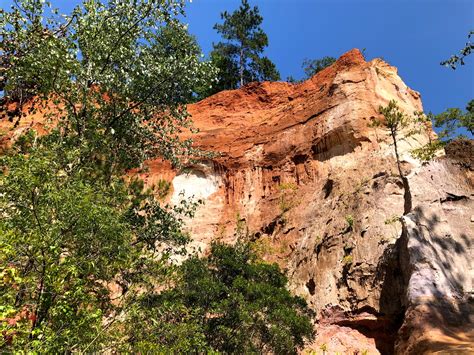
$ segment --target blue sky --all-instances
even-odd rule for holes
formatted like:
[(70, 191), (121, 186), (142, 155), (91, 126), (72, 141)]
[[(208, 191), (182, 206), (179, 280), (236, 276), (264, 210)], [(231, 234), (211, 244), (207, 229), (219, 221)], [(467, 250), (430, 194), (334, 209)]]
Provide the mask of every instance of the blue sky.
[[(269, 46), (265, 53), (276, 63), (283, 79), (290, 75), (299, 78), (303, 76), (301, 65), (304, 58), (318, 58), (328, 55), (336, 57), (353, 48), (364, 48), (368, 59), (380, 57), (399, 68), (399, 73), (407, 85), (421, 93), (425, 111), (439, 112), (449, 107), (465, 107), (467, 102), (474, 97), (474, 54), (466, 60), (467, 64), (454, 70), (438, 65), (441, 61), (458, 52), (465, 44), (469, 30), (474, 29), (474, 0), (250, 0), (251, 5), (257, 5), (264, 19), (263, 28), (269, 37)], [(189, 23), (190, 32), (196, 36), (205, 54), (209, 53), (213, 42), (219, 41), (219, 37), (212, 28), (215, 23), (220, 21), (220, 13), (225, 10), (232, 11), (238, 7), (240, 0), (193, 0), (187, 7), (187, 17), (185, 21)], [(52, 0), (53, 4), (66, 11), (79, 2), (78, 0)], [(11, 4), (12, 0), (0, 0), (4, 8)]]

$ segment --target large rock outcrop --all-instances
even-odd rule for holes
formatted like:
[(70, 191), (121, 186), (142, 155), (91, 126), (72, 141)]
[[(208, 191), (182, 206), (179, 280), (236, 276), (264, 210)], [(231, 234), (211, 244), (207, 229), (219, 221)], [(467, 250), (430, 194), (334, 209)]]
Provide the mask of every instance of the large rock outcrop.
[[(411, 157), (410, 151), (427, 142), (431, 129), (414, 134), (401, 134), (399, 144), (403, 169), (410, 186), (412, 212), (402, 218), (407, 196), (396, 169), (393, 147), (385, 129), (372, 127), (373, 119), (380, 119), (379, 108), (393, 98), (407, 115), (422, 110), (420, 95), (406, 86), (397, 74), (397, 69), (378, 59), (367, 63), (357, 49), (344, 55), (333, 65), (302, 84), (276, 83), (252, 83), (238, 90), (222, 92), (189, 107), (196, 127), (201, 131), (194, 137), (197, 146), (220, 153), (216, 158), (171, 174), (157, 161), (149, 162), (150, 171), (143, 176), (150, 184), (162, 178), (173, 178), (174, 200), (182, 190), (206, 201), (189, 227), (197, 246), (203, 249), (214, 239), (234, 240), (243, 234), (254, 241), (257, 250), (268, 260), (277, 262), (287, 270), (293, 291), (306, 298), (316, 315), (317, 339), (308, 349), (347, 353), (419, 353), (438, 346), (440, 333), (450, 340), (444, 343), (465, 348), (470, 336), (465, 325), (470, 322), (465, 312), (467, 293), (471, 291), (470, 257), (473, 225), (471, 221), (473, 192), (472, 177), (443, 157), (425, 166)], [(436, 310), (445, 308), (445, 301), (454, 306), (447, 321)]]

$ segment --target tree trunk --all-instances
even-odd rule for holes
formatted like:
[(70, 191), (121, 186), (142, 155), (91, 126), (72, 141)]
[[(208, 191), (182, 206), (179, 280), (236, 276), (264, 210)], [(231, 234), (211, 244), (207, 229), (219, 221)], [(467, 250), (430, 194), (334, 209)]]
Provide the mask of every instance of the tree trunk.
[(240, 66), (239, 70), (240, 78), (240, 86), (241, 88), (244, 84), (243, 76), (244, 72), (244, 59), (243, 48), (241, 45), (240, 52)]
[(393, 140), (397, 166), (400, 178), (401, 178), (403, 184), (404, 192), (404, 215), (405, 215), (411, 212), (412, 208), (412, 199), (411, 192), (408, 180), (403, 174), (401, 167), (400, 157), (399, 156), (397, 143), (396, 136), (396, 131), (393, 129), (391, 129), (391, 135)]

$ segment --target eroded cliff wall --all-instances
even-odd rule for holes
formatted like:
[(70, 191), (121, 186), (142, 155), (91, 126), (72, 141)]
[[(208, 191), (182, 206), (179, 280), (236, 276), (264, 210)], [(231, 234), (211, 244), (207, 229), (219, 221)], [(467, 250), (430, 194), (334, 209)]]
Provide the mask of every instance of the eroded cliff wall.
[[(244, 229), (265, 259), (277, 262), (287, 270), (293, 291), (306, 299), (316, 315), (317, 340), (308, 349), (328, 348), (329, 352), (416, 353), (432, 348), (435, 342), (467, 349), (473, 334), (469, 332), (468, 295), (472, 290), (472, 232), (473, 197), (472, 176), (444, 157), (425, 165), (412, 158), (410, 151), (426, 143), (432, 129), (422, 130), (417, 134), (401, 134), (399, 142), (403, 170), (411, 190), (411, 212), (403, 217), (407, 199), (403, 184), (397, 173), (393, 147), (386, 130), (373, 127), (372, 122), (380, 117), (378, 108), (394, 99), (407, 115), (422, 110), (420, 95), (406, 86), (393, 67), (378, 59), (366, 63), (358, 49), (344, 55), (333, 65), (302, 84), (276, 83), (252, 83), (238, 90), (221, 92), (188, 108), (199, 131), (194, 138), (197, 146), (220, 153), (216, 158), (188, 168), (183, 172), (165, 172), (160, 161), (149, 161), (150, 172), (143, 176), (150, 184), (164, 177), (172, 179), (175, 199), (181, 191), (206, 200), (188, 227), (197, 246), (204, 250), (212, 240), (221, 239), (232, 242)], [(433, 314), (437, 307), (445, 308), (446, 301), (453, 306), (451, 323)]]

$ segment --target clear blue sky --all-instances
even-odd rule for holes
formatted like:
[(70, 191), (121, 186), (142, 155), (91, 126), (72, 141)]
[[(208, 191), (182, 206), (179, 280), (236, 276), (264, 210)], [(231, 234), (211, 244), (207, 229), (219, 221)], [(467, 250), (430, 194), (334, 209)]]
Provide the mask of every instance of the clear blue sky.
[[(328, 55), (337, 57), (354, 47), (366, 49), (366, 58), (382, 57), (391, 64), (397, 66), (400, 74), (409, 87), (421, 92), (425, 110), (437, 113), (449, 107), (465, 107), (466, 103), (474, 97), (474, 54), (466, 60), (467, 65), (459, 67), (456, 71), (440, 66), (439, 62), (458, 52), (466, 44), (468, 31), (474, 28), (474, 0), (250, 0), (251, 5), (257, 5), (264, 19), (263, 27), (269, 38), (269, 46), (265, 53), (276, 63), (283, 79), (290, 75), (299, 78), (303, 76), (301, 65), (304, 58), (318, 58)], [(212, 28), (215, 23), (220, 21), (220, 13), (225, 10), (232, 11), (238, 7), (240, 0), (193, 0), (187, 7), (187, 17), (185, 21), (189, 23), (190, 32), (196, 36), (205, 54), (209, 53), (213, 43), (220, 39)], [(52, 4), (67, 12), (80, 0), (52, 0)], [(0, 0), (3, 8), (11, 4), (12, 0)]]

